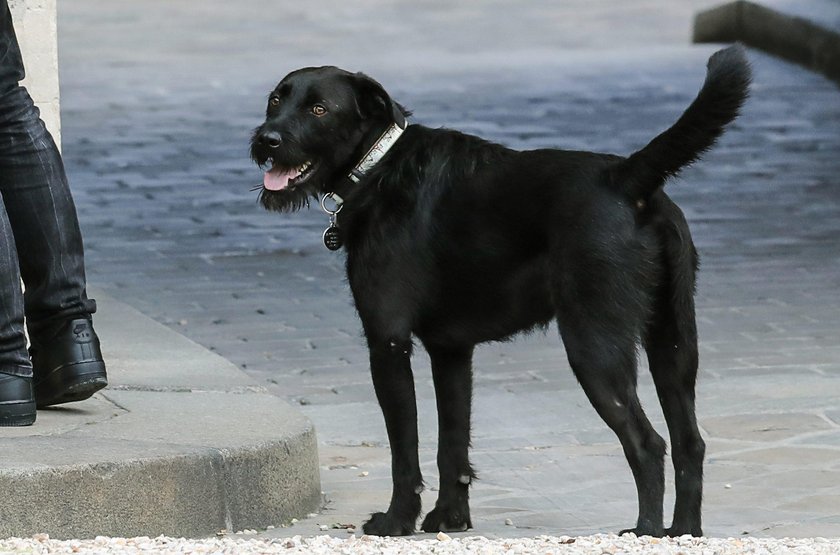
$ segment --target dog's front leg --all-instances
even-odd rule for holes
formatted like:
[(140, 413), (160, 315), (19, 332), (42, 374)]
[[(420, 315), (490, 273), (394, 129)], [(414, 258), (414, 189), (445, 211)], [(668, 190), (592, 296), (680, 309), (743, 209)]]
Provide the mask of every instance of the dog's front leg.
[(437, 460), (440, 477), (440, 493), (434, 509), (427, 515), (422, 524), (422, 529), (427, 532), (446, 531), (464, 531), (472, 527), (469, 505), (469, 487), (475, 475), (468, 458), (472, 391), (472, 347), (439, 347), (426, 344), (430, 356), (437, 402), (438, 418), (438, 451)]
[(416, 520), (421, 510), (420, 494), (423, 488), (418, 455), (417, 415), (413, 374), (410, 366), (411, 342), (409, 338), (400, 339), (390, 338), (383, 340), (369, 340), (371, 369), (376, 395), (384, 416), (391, 449), (393, 492), (388, 512), (374, 513), (363, 527), (364, 533), (375, 535), (408, 535), (414, 532)]

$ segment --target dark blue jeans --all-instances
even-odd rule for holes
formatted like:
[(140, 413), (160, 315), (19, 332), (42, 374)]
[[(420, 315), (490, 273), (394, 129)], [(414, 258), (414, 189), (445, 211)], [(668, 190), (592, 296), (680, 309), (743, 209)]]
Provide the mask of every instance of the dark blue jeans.
[[(86, 297), (83, 246), (75, 209), (60, 155), (26, 89), (17, 84), (24, 74), (6, 0), (0, 2), (0, 372), (31, 377), (32, 369), (25, 344), (24, 329), (24, 313), (30, 335), (35, 336), (56, 322), (95, 312), (95, 302)], [(25, 294), (21, 287), (21, 277), (25, 285)]]

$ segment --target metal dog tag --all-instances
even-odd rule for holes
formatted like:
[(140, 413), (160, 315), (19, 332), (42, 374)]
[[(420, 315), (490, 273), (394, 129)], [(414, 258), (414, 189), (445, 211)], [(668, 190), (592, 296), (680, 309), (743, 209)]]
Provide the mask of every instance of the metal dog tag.
[(342, 247), (343, 243), (342, 235), (340, 230), (332, 221), (331, 224), (323, 233), (323, 241), (325, 245), (329, 250), (334, 251), (338, 250)]
[[(343, 207), (343, 199), (334, 193), (328, 193), (322, 197), (320, 203), (322, 209), (330, 216), (329, 223), (329, 227), (323, 232), (323, 241), (325, 245), (329, 250), (334, 251), (339, 250), (343, 244), (342, 234), (337, 224), (337, 215)], [(329, 209), (326, 204), (327, 197), (331, 199), (336, 203), (335, 209)]]

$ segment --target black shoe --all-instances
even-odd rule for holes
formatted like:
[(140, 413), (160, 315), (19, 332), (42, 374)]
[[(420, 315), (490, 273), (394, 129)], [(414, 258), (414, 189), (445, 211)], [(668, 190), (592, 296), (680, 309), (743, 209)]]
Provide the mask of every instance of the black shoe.
[(33, 424), (36, 419), (36, 403), (33, 395), (32, 378), (18, 376), (0, 373), (0, 427), (17, 426), (27, 426)]
[(30, 350), (34, 373), (34, 393), (38, 408), (87, 399), (107, 384), (105, 364), (101, 353), (99, 340), (93, 329), (91, 320), (84, 317), (63, 322), (46, 334), (33, 339), (33, 344)]

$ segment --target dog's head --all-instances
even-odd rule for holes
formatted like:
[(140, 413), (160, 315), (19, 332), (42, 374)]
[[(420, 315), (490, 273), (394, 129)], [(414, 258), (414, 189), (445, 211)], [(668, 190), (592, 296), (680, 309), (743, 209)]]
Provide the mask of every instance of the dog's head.
[(333, 191), (334, 184), (345, 177), (387, 127), (394, 122), (396, 113), (405, 114), (402, 107), (392, 101), (379, 83), (361, 73), (352, 74), (334, 66), (299, 69), (285, 76), (269, 95), (264, 123), (254, 130), (251, 145), (251, 156), (258, 165), (266, 170), (260, 200), (266, 209), (278, 211), (294, 211), (307, 204), (309, 198)]

